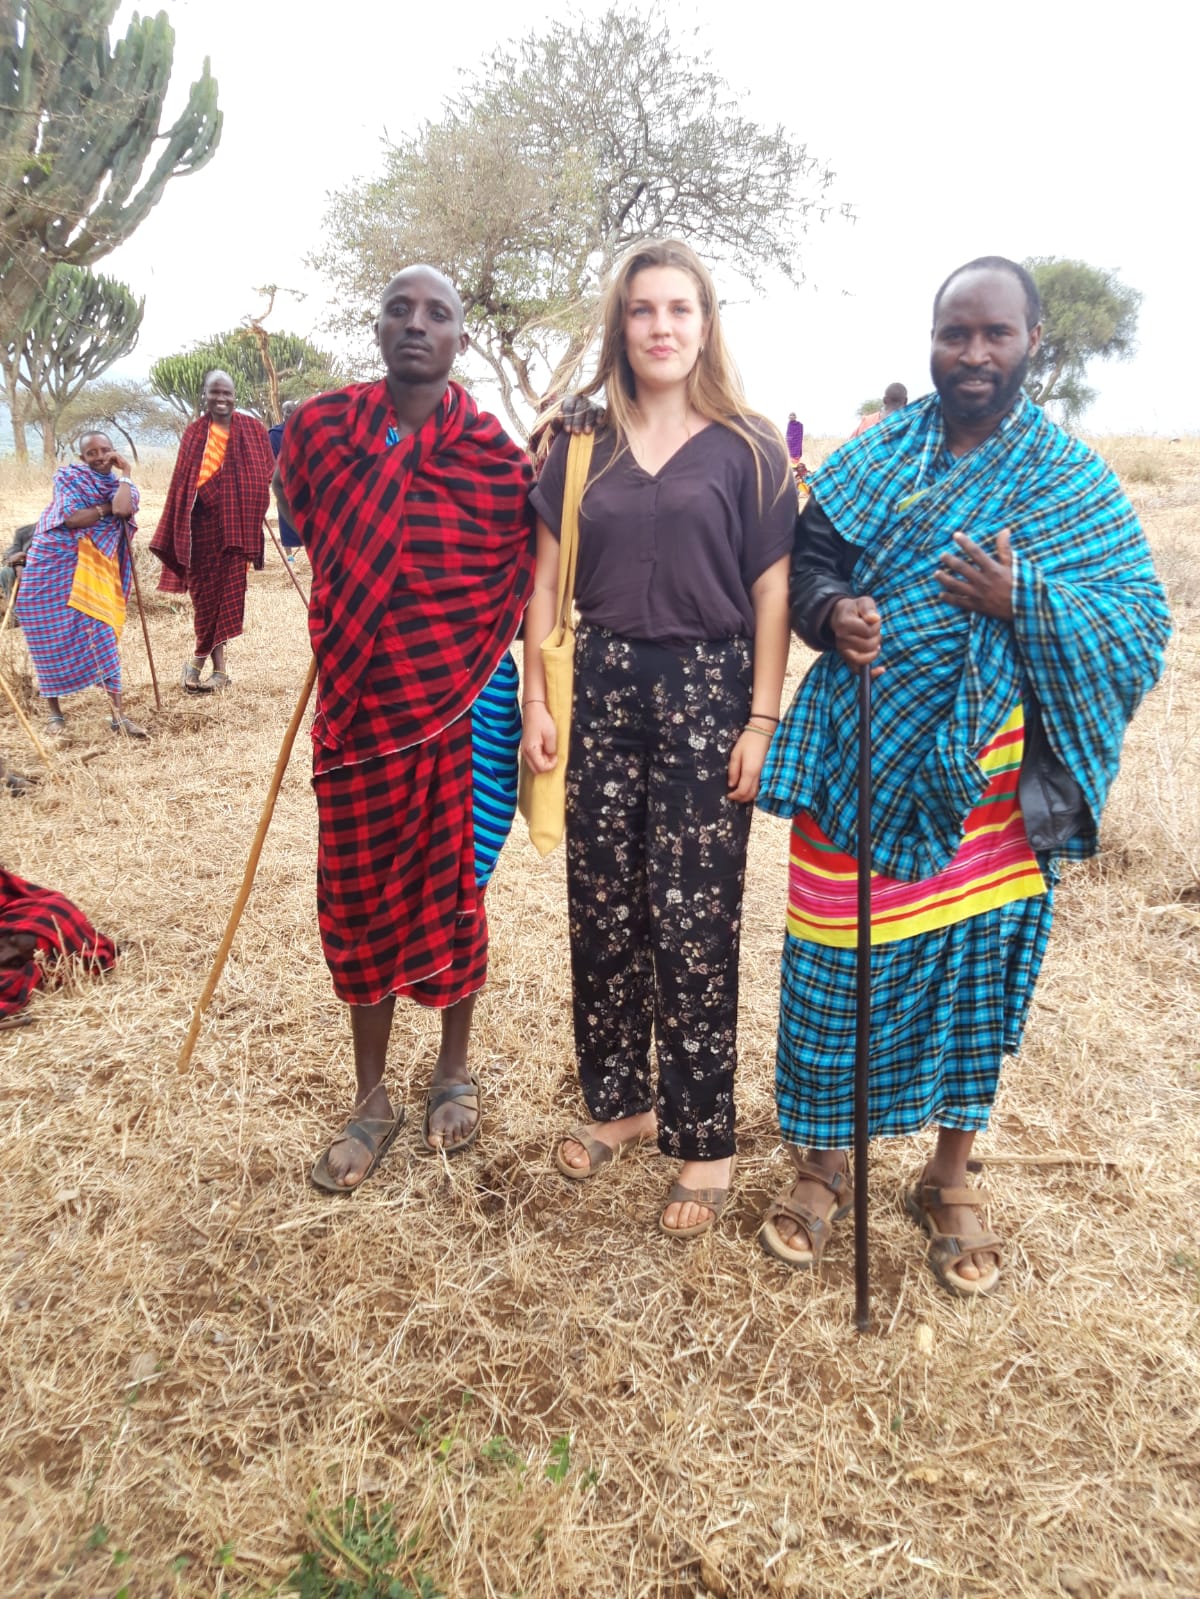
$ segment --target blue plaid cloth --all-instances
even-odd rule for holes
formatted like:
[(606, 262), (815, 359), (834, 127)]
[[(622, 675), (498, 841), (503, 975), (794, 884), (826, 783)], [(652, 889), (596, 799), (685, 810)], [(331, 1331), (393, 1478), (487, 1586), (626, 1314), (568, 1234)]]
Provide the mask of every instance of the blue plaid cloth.
[[(1037, 698), (1051, 745), (1081, 786), (1091, 814), (1090, 824), (1063, 852), (1081, 858), (1095, 852), (1100, 814), (1117, 769), (1124, 728), (1159, 672), (1170, 625), (1165, 600), (1137, 519), (1111, 471), (1092, 451), (1051, 422), (1023, 396), (985, 442), (958, 460), (947, 451), (936, 394), (906, 408), (835, 452), (813, 478), (815, 495), (836, 529), (859, 553), (851, 580), (857, 592), (874, 596), (881, 615), (883, 672), (873, 692), (873, 839), (876, 869), (901, 881), (921, 881), (947, 865), (960, 844), (962, 821), (986, 787), (976, 756), (1028, 688)], [(774, 741), (762, 777), (759, 805), (788, 819), (806, 809), (840, 850), (856, 853), (857, 678), (831, 650), (810, 669)], [(994, 554), (997, 534), (1010, 528), (1017, 572), (1014, 623), (963, 612), (941, 599), (934, 568), (960, 530)]]
[[(871, 1137), (909, 1135), (932, 1123), (956, 1130), (975, 1131), (986, 1128), (1004, 1054), (1017, 1052), (1050, 931), (1053, 891), (1049, 870), (1046, 893), (1002, 906), (945, 929), (871, 949), (873, 1002), (867, 1124)], [(845, 1149), (852, 1145), (856, 999), (855, 952), (787, 937), (785, 941), (775, 1093), (782, 1135), (790, 1143), (810, 1148)]]

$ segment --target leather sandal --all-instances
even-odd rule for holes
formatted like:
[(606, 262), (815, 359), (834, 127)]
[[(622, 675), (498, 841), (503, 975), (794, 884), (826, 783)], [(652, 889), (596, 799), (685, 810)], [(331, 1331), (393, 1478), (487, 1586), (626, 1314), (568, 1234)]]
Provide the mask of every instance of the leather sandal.
[[(788, 1190), (776, 1198), (765, 1211), (758, 1235), (763, 1250), (776, 1259), (796, 1269), (813, 1269), (818, 1265), (831, 1235), (832, 1225), (850, 1213), (854, 1202), (848, 1169), (834, 1172), (823, 1169), (801, 1154), (796, 1146), (787, 1146), (796, 1176)], [(829, 1193), (832, 1202), (822, 1215), (792, 1197), (800, 1180), (816, 1182)], [(808, 1237), (808, 1247), (800, 1247), (782, 1237), (775, 1224), (785, 1217), (804, 1227)]]
[[(555, 1162), (558, 1170), (570, 1180), (579, 1182), (589, 1180), (601, 1166), (614, 1160), (626, 1150), (656, 1141), (657, 1134), (630, 1136), (611, 1146), (593, 1137), (591, 1131), (591, 1124), (581, 1124), (570, 1129), (559, 1140), (555, 1153)], [(587, 1166), (573, 1166), (564, 1158), (563, 1145), (569, 1141), (580, 1144), (588, 1158)]]
[[(314, 1187), (339, 1196), (355, 1193), (374, 1172), (396, 1136), (405, 1119), (405, 1111), (401, 1107), (393, 1120), (382, 1118), (356, 1118), (349, 1121), (343, 1132), (334, 1139), (313, 1165), (310, 1172), (310, 1180)], [(349, 1141), (358, 1143), (370, 1153), (370, 1162), (360, 1177), (354, 1183), (337, 1182), (330, 1173), (328, 1163), (329, 1155), (337, 1145)]]
[[(726, 1186), (695, 1189), (689, 1188), (678, 1182), (673, 1185), (668, 1194), (664, 1210), (659, 1219), (660, 1230), (670, 1237), (683, 1240), (696, 1238), (710, 1230), (719, 1219), (730, 1195), (736, 1164), (736, 1155), (731, 1157), (729, 1178)], [(704, 1220), (683, 1228), (668, 1226), (663, 1219), (666, 1208), (675, 1203), (683, 1204), (692, 1203), (708, 1208), (712, 1214)]]
[[(989, 1273), (975, 1280), (962, 1278), (956, 1268), (964, 1258), (977, 1252), (1000, 1253), (1001, 1241), (991, 1230), (964, 1237), (941, 1232), (932, 1213), (934, 1209), (946, 1206), (962, 1206), (985, 1210), (991, 1203), (989, 1192), (982, 1188), (947, 1188), (924, 1182), (924, 1173), (902, 1193), (903, 1209), (930, 1240), (926, 1261), (935, 1278), (948, 1292), (961, 1297), (975, 1297), (992, 1293), (999, 1284), (1001, 1273), (999, 1264), (994, 1265)], [(983, 1170), (979, 1162), (968, 1162), (968, 1170), (975, 1173)]]
[(112, 731), (134, 739), (147, 739), (149, 735), (146, 730), (126, 716), (118, 716), (110, 716), (110, 727)]
[[(421, 1138), (423, 1152), (431, 1155), (438, 1154), (453, 1157), (465, 1152), (478, 1139), (482, 1118), (482, 1091), (477, 1075), (471, 1071), (468, 1083), (453, 1082), (431, 1087), (426, 1100)], [(434, 1144), (430, 1142), (430, 1126), (432, 1114), (444, 1105), (461, 1100), (466, 1110), (475, 1112), (475, 1123), (465, 1138), (455, 1143)]]
[(204, 686), (209, 692), (220, 692), (228, 688), (231, 683), (230, 675), (222, 670), (214, 670), (210, 675)]
[(56, 736), (64, 734), (66, 730), (66, 717), (60, 712), (48, 714), (45, 729), (47, 733)]

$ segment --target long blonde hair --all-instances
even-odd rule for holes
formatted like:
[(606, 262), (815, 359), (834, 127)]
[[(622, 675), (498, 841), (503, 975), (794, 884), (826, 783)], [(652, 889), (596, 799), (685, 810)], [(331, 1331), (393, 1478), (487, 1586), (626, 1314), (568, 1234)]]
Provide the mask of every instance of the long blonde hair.
[[(636, 380), (625, 350), (624, 330), (632, 280), (641, 270), (670, 267), (685, 272), (694, 281), (706, 329), (699, 355), (686, 381), (688, 405), (709, 421), (725, 427), (745, 441), (754, 455), (760, 511), (763, 503), (763, 473), (772, 469), (764, 447), (764, 434), (777, 441), (786, 462), (786, 446), (779, 431), (769, 419), (747, 406), (740, 376), (723, 338), (715, 283), (707, 267), (686, 243), (673, 239), (644, 241), (630, 249), (615, 265), (603, 293), (598, 321), (601, 337), (596, 371), (591, 380), (576, 392), (589, 399), (604, 390), (608, 425), (615, 431), (617, 446), (610, 465), (628, 448), (629, 431), (636, 404)], [(773, 499), (786, 492), (791, 474), (785, 469)], [(747, 425), (748, 418), (759, 424), (757, 430)]]

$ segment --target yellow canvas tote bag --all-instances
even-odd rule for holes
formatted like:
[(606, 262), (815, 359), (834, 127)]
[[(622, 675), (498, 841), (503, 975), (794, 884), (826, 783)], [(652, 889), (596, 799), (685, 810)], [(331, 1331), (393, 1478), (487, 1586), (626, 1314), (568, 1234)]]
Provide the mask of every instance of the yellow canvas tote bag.
[(568, 448), (561, 524), (556, 623), (541, 646), (546, 684), (546, 706), (557, 732), (557, 761), (551, 772), (535, 775), (522, 758), (519, 777), (519, 809), (528, 824), (530, 838), (540, 855), (547, 855), (562, 840), (565, 829), (565, 781), (572, 707), (575, 636), (573, 621), (573, 601), (579, 538), (579, 510), (589, 468), (593, 444), (592, 434), (573, 435)]

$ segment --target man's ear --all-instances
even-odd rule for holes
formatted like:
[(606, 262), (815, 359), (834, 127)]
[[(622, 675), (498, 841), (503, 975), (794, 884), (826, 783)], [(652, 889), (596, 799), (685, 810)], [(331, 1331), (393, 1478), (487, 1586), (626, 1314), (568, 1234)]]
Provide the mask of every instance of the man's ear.
[(469, 335), (464, 328), (459, 337), (459, 355), (465, 354), (469, 346)]
[(1040, 321), (1030, 332), (1030, 339), (1028, 351), (1028, 355), (1031, 357), (1035, 354), (1040, 346), (1042, 339), (1043, 324)]

